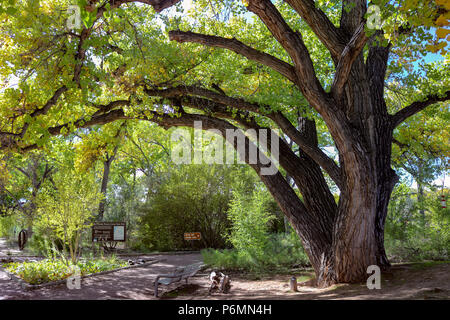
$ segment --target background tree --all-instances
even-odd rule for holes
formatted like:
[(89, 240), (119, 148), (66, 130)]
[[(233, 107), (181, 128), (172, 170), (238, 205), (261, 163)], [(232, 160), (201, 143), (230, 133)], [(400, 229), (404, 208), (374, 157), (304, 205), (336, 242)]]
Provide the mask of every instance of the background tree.
[(95, 212), (103, 195), (96, 190), (92, 177), (69, 171), (71, 169), (66, 169), (65, 173), (60, 171), (55, 180), (56, 189), (52, 188), (47, 188), (45, 193), (40, 194), (38, 202), (39, 220), (39, 227), (49, 231), (49, 234), (63, 242), (63, 255), (68, 251), (71, 263), (75, 265), (80, 255), (80, 241), (83, 230), (90, 228)]
[(103, 167), (100, 191), (103, 195), (103, 197), (99, 204), (97, 219), (102, 222), (104, 216), (107, 199), (107, 193), (108, 183), (110, 179), (111, 166), (116, 157), (119, 147), (119, 145), (124, 136), (124, 131), (126, 126), (126, 122), (110, 124), (101, 128), (88, 132), (81, 137), (81, 142), (76, 146), (77, 150), (77, 156), (75, 165), (79, 171), (83, 173), (92, 168), (98, 160), (101, 162)]
[(2, 206), (5, 213), (13, 214), (14, 212), (19, 214), (21, 222), (21, 227), (27, 229), (29, 238), (31, 237), (33, 224), (37, 216), (36, 205), (36, 199), (46, 183), (53, 183), (52, 176), (55, 170), (54, 161), (44, 152), (31, 152), (25, 156), (17, 155), (9, 155), (3, 165), (4, 180), (0, 184), (0, 192), (2, 199)]

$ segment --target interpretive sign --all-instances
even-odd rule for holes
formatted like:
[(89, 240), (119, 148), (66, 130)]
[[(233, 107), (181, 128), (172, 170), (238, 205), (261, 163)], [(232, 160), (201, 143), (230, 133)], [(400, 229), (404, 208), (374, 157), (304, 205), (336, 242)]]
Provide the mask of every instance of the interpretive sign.
[(92, 241), (94, 242), (109, 241), (113, 241), (122, 242), (126, 241), (126, 222), (95, 222), (92, 228)]
[(201, 233), (199, 232), (193, 232), (189, 233), (184, 233), (184, 239), (187, 240), (200, 240), (201, 238)]

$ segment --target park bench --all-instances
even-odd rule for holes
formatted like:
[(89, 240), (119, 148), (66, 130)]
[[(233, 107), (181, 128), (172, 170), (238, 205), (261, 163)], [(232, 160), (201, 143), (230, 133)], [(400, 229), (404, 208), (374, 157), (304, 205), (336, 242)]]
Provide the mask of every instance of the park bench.
[(158, 288), (159, 284), (167, 285), (184, 280), (188, 283), (188, 278), (193, 276), (204, 267), (204, 263), (196, 263), (181, 268), (177, 268), (174, 273), (170, 274), (162, 274), (157, 276), (154, 283), (155, 289), (154, 293), (155, 297), (158, 297)]

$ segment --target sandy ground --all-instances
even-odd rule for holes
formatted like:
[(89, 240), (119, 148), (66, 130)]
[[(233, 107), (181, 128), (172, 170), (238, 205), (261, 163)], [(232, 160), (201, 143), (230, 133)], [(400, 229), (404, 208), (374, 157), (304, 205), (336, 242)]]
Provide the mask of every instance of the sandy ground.
[[(166, 294), (176, 299), (216, 299), (221, 300), (238, 299), (296, 300), (337, 299), (344, 300), (366, 300), (389, 299), (441, 299), (450, 300), (450, 262), (426, 267), (422, 264), (409, 264), (395, 265), (390, 272), (381, 276), (381, 289), (369, 290), (365, 284), (343, 284), (324, 289), (299, 285), (298, 292), (290, 292), (289, 280), (292, 275), (280, 275), (270, 276), (257, 280), (250, 280), (231, 274), (232, 286), (229, 294), (218, 294), (208, 295), (208, 280), (200, 277), (196, 278), (188, 286), (180, 287), (177, 290)], [(298, 278), (307, 274), (303, 272), (294, 274)]]
[(189, 280), (189, 284), (181, 283), (176, 283), (169, 286), (160, 286), (160, 299), (153, 296), (154, 290), (153, 281), (158, 274), (170, 273), (178, 267), (202, 261), (200, 254), (181, 254), (179, 255), (144, 255), (132, 258), (155, 259), (160, 262), (139, 268), (123, 270), (109, 274), (83, 279), (79, 290), (69, 290), (65, 284), (29, 291), (24, 291), (17, 282), (10, 280), (7, 274), (0, 271), (0, 301), (5, 299), (36, 300), (104, 300), (127, 299), (148, 300), (159, 299), (168, 300), (172, 299), (195, 300), (263, 299), (274, 300), (282, 299), (293, 300), (330, 299), (450, 299), (450, 263), (416, 264), (404, 264), (394, 265), (391, 272), (382, 274), (381, 289), (369, 290), (365, 284), (344, 284), (323, 289), (303, 285), (299, 282), (298, 292), (289, 292), (289, 278), (294, 275), (300, 280), (304, 280), (311, 276), (311, 270), (297, 270), (288, 275), (272, 275), (263, 277), (259, 279), (250, 279), (243, 274), (233, 273), (229, 274), (231, 281), (231, 288), (230, 293), (226, 294), (215, 293), (209, 294), (209, 271), (204, 271)]

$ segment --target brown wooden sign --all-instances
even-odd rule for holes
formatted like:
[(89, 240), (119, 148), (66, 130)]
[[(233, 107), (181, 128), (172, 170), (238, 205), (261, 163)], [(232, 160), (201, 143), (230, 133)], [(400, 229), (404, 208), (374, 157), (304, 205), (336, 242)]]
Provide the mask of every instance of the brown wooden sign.
[(92, 228), (92, 242), (113, 241), (122, 242), (126, 241), (126, 222), (95, 222)]
[(184, 240), (200, 240), (201, 238), (201, 233), (199, 232), (192, 232), (190, 233), (184, 233)]

